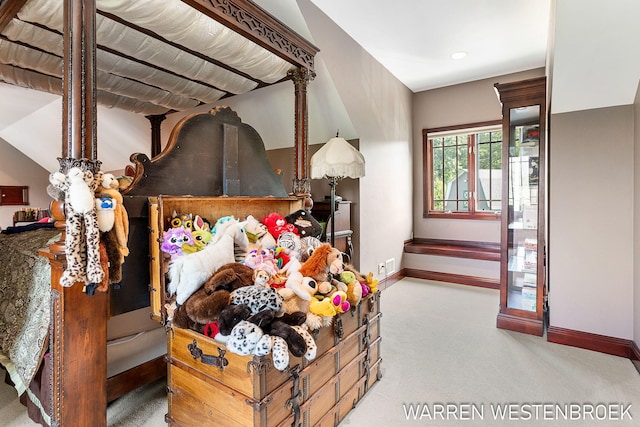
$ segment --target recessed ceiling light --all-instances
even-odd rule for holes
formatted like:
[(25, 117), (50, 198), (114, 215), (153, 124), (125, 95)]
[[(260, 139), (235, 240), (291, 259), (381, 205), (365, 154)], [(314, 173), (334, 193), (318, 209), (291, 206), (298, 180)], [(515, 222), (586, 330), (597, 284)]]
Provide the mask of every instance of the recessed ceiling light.
[(454, 52), (451, 56), (451, 58), (457, 60), (457, 59), (461, 59), (467, 56), (467, 52), (463, 51), (457, 51), (459, 52)]

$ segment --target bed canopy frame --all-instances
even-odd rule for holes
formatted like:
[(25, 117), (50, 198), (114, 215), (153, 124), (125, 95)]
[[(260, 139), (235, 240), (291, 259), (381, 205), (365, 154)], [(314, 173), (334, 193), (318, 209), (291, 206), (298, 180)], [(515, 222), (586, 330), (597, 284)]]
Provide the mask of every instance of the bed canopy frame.
[[(61, 94), (63, 115), (60, 171), (64, 173), (74, 165), (97, 172), (101, 163), (97, 158), (96, 121), (96, 102), (145, 114), (152, 122), (152, 155), (158, 154), (160, 145), (159, 130), (164, 115), (286, 80), (293, 81), (295, 97), (295, 154), (293, 194), (310, 202), (310, 182), (308, 172), (307, 86), (314, 76), (314, 58), (318, 49), (249, 0), (147, 0), (135, 2), (100, 0), (0, 0), (0, 50), (10, 57), (0, 59), (0, 82)], [(65, 266), (64, 237), (41, 252), (51, 263), (52, 311), (51, 349), (53, 354), (53, 378), (52, 425), (106, 426), (107, 385), (106, 362), (106, 323), (109, 311), (109, 294), (100, 293), (88, 298), (80, 283), (66, 289), (59, 284)], [(54, 201), (51, 209), (58, 228), (64, 231), (64, 214), (62, 204)], [(153, 57), (163, 54), (183, 61), (154, 62)], [(180, 24), (183, 14), (189, 25), (205, 25), (191, 30)], [(219, 81), (208, 80), (207, 76), (220, 74), (227, 76)], [(185, 64), (203, 72), (174, 68)], [(221, 52), (214, 49), (219, 37), (222, 42)], [(175, 18), (178, 24), (172, 25), (163, 18)], [(249, 46), (243, 58), (239, 46)], [(263, 65), (249, 66), (257, 57)]]

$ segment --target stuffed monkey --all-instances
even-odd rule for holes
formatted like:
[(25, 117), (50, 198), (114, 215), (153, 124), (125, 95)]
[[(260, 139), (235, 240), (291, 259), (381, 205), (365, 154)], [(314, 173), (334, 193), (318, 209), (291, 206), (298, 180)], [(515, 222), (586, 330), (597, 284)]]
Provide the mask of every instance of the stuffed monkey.
[(101, 198), (111, 198), (113, 207), (113, 226), (101, 236), (107, 244), (110, 265), (109, 269), (110, 277), (110, 283), (119, 283), (122, 279), (122, 265), (125, 261), (125, 257), (129, 254), (128, 244), (129, 224), (127, 212), (123, 204), (123, 197), (119, 190), (119, 182), (111, 173), (105, 173), (100, 181), (100, 185), (96, 191), (96, 197)]

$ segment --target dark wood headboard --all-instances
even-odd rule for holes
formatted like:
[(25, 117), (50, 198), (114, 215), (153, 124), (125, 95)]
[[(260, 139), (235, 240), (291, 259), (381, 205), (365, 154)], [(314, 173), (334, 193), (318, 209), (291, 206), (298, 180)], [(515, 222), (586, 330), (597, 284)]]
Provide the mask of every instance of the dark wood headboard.
[(288, 197), (280, 176), (275, 173), (267, 159), (264, 143), (255, 129), (241, 120), (236, 113), (228, 107), (217, 107), (207, 113), (200, 113), (187, 116), (176, 125), (164, 150), (157, 156), (150, 160), (146, 154), (136, 153), (131, 156), (131, 161), (136, 165), (132, 184), (123, 191), (124, 204), (129, 216), (129, 253), (123, 265), (123, 281), (111, 289), (111, 314), (114, 315), (149, 306), (149, 243), (148, 198), (163, 195), (221, 196)]

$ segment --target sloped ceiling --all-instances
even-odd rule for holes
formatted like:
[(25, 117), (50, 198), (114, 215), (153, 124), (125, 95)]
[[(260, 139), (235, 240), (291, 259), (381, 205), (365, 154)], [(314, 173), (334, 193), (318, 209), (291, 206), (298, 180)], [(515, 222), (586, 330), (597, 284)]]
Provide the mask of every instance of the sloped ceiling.
[[(314, 42), (298, 6), (302, 3), (315, 5), (337, 23), (413, 91), (455, 84), (476, 79), (548, 65), (552, 87), (552, 113), (631, 104), (634, 99), (640, 74), (640, 57), (634, 50), (640, 42), (640, 27), (636, 22), (640, 12), (640, 2), (633, 0), (614, 0), (607, 2), (596, 0), (458, 0), (454, 2), (439, 0), (406, 0), (394, 3), (371, 0), (256, 0), (258, 4), (301, 35)], [(39, 92), (26, 90), (0, 83), (0, 136), (50, 170), (57, 168), (56, 157), (60, 154), (61, 140), (60, 97)], [(309, 89), (310, 144), (325, 142), (337, 129), (347, 138), (357, 137), (338, 94), (323, 66), (321, 51), (316, 64), (318, 76)], [(269, 149), (293, 145), (293, 109), (284, 104), (294, 97), (291, 82), (283, 82), (254, 92), (283, 97), (277, 105), (259, 105), (242, 96), (227, 99), (229, 104), (238, 104), (241, 108), (268, 109), (269, 114), (256, 114), (256, 121), (252, 123), (264, 138)], [(100, 141), (121, 142), (121, 148), (100, 149), (105, 171), (122, 167), (122, 152), (149, 152), (149, 126), (145, 119), (127, 117), (127, 129), (109, 124), (123, 119), (122, 113), (112, 109), (99, 109), (100, 124), (98, 128), (99, 147), (107, 147)], [(520, 51), (515, 59), (508, 55), (510, 43), (500, 43), (500, 58), (486, 54), (493, 62), (483, 63), (476, 58), (485, 46), (494, 47), (496, 39), (510, 39), (514, 28), (501, 26), (504, 21), (521, 23), (529, 39), (535, 39), (536, 43), (515, 43)], [(468, 50), (468, 57), (455, 63), (447, 55), (455, 50)], [(53, 142), (41, 145), (35, 143), (43, 138)], [(524, 46), (531, 46), (532, 51), (526, 54)]]

